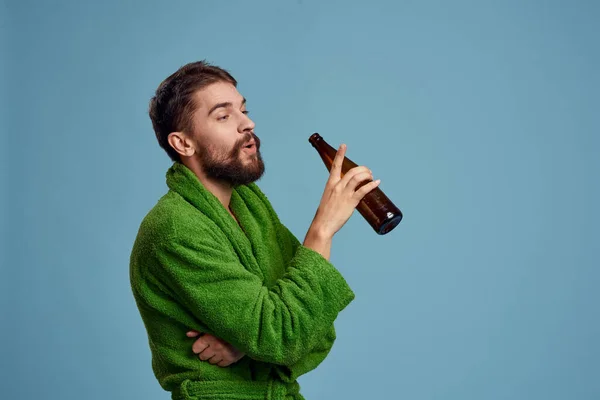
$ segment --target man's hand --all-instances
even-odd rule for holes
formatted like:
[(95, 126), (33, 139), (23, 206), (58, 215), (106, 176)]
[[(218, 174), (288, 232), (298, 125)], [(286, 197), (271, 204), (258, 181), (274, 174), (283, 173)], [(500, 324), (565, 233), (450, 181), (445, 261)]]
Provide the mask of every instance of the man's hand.
[[(226, 367), (240, 360), (245, 354), (241, 352), (228, 343), (210, 334), (204, 334), (197, 339), (192, 346), (192, 351), (202, 360), (221, 367)], [(186, 333), (187, 337), (198, 337), (200, 333), (193, 330)]]
[[(324, 258), (329, 259), (331, 243), (334, 234), (338, 232), (351, 216), (358, 204), (364, 196), (379, 185), (380, 180), (372, 181), (373, 177), (371, 171), (365, 166), (353, 167), (341, 178), (342, 166), (347, 146), (341, 145), (337, 152), (332, 165), (327, 183), (317, 211), (306, 237), (304, 245), (320, 253)], [(362, 186), (363, 182), (369, 182)]]
[[(351, 169), (341, 178), (342, 165), (346, 150), (346, 145), (341, 145), (337, 152), (332, 165), (329, 178), (316, 214), (314, 223), (319, 226), (322, 233), (331, 238), (348, 220), (359, 203), (365, 195), (374, 189), (379, 185), (379, 180), (372, 181), (373, 177), (371, 172), (366, 166), (359, 166)], [(364, 186), (359, 187), (364, 181), (369, 181)]]

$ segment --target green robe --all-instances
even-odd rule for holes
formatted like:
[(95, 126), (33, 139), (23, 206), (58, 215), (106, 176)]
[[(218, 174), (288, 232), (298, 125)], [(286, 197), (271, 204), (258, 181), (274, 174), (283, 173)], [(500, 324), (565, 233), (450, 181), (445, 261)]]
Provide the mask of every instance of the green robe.
[[(152, 369), (162, 388), (172, 392), (173, 399), (304, 399), (299, 392), (298, 377), (316, 368), (327, 357), (336, 337), (333, 323), (337, 316), (354, 298), (354, 294), (338, 270), (318, 253), (303, 246), (280, 221), (267, 198), (254, 183), (234, 189), (229, 206), (238, 220), (238, 224), (216, 197), (203, 186), (192, 171), (180, 163), (174, 163), (166, 175), (168, 191), (149, 212), (142, 222), (132, 250), (130, 262), (130, 278), (132, 291), (146, 329), (152, 357)], [(240, 361), (227, 367), (220, 367), (201, 360), (192, 351), (193, 338), (188, 338), (185, 333), (192, 329), (219, 337), (246, 354)]]

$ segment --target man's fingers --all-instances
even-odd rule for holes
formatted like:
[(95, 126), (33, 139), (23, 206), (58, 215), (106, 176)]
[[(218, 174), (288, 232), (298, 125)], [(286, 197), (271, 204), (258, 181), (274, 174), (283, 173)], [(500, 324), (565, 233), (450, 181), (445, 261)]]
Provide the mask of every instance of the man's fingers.
[[(238, 351), (234, 351), (234, 355), (232, 356), (230, 355), (229, 357), (225, 356), (224, 355), (223, 359), (216, 364), (217, 365), (221, 367), (226, 367), (235, 363), (242, 359), (245, 355), (244, 353)], [(213, 360), (212, 358), (211, 361)]]
[(199, 335), (200, 333), (197, 331), (193, 330), (186, 332), (187, 337), (195, 337)]
[(351, 191), (349, 192), (353, 193), (362, 185), (360, 184), (365, 184), (373, 180), (373, 175), (369, 172), (362, 172), (354, 175), (353, 177), (348, 183), (345, 189)]
[(362, 180), (367, 179), (372, 175), (370, 169), (365, 166), (359, 166), (351, 169), (347, 172), (341, 180), (339, 184), (342, 189), (346, 188), (352, 179), (359, 179), (355, 186), (357, 186)]
[(380, 183), (380, 182), (379, 178), (378, 180), (370, 182), (363, 186), (355, 192), (355, 196), (359, 201), (368, 193), (372, 190), (376, 188)]
[(342, 144), (338, 150), (334, 159), (333, 162), (330, 173), (330, 177), (333, 179), (339, 179), (341, 178), (341, 174), (342, 166), (346, 150), (346, 145)]
[(216, 364), (220, 367), (226, 367), (232, 364), (232, 362), (233, 361), (224, 359), (219, 362)]
[(199, 354), (199, 358), (204, 361), (208, 360), (216, 354), (214, 350), (209, 347), (207, 348)]
[(223, 361), (223, 357), (219, 356), (220, 355), (216, 355), (207, 360), (210, 364), (217, 365)]
[(240, 352), (237, 352), (237, 354), (233, 356), (227, 357), (223, 357), (223, 358), (217, 365), (221, 367), (226, 367), (233, 364), (237, 362), (244, 357), (244, 354)]
[(202, 337), (194, 342), (192, 346), (192, 351), (196, 354), (198, 354), (202, 352), (207, 348), (209, 347), (209, 343)]
[[(203, 361), (208, 361), (210, 364), (217, 365), (224, 367), (236, 362), (244, 356), (244, 354), (236, 350), (233, 346), (229, 345), (213, 335), (208, 334), (204, 334), (195, 340), (192, 346), (192, 351), (197, 354), (199, 359)], [(191, 337), (197, 333), (196, 331), (189, 331), (185, 334)]]

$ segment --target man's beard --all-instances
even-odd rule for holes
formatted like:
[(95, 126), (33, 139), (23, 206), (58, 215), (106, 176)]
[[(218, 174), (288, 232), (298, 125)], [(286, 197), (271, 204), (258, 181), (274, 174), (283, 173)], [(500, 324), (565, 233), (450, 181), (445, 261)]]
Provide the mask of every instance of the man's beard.
[[(260, 152), (260, 141), (258, 137), (252, 133), (246, 135), (235, 143), (231, 151), (227, 154), (216, 151), (200, 144), (198, 156), (204, 172), (209, 178), (226, 182), (232, 186), (246, 185), (260, 179), (264, 173), (265, 167)], [(252, 138), (256, 143), (256, 152), (248, 156), (249, 160), (246, 164), (240, 156), (244, 148)]]

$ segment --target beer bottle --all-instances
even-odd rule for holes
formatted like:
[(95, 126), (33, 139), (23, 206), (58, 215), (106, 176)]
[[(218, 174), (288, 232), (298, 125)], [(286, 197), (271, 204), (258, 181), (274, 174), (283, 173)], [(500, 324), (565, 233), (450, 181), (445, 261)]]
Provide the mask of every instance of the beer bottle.
[[(357, 206), (359, 212), (373, 228), (377, 234), (384, 235), (388, 233), (397, 226), (403, 217), (402, 213), (380, 189), (377, 187), (364, 196)], [(331, 169), (337, 150), (328, 144), (317, 132), (310, 136), (309, 141), (319, 154), (328, 170), (332, 170)], [(345, 156), (340, 173), (342, 177), (352, 168), (358, 166), (354, 162)], [(367, 184), (370, 180), (361, 183), (357, 188)]]

